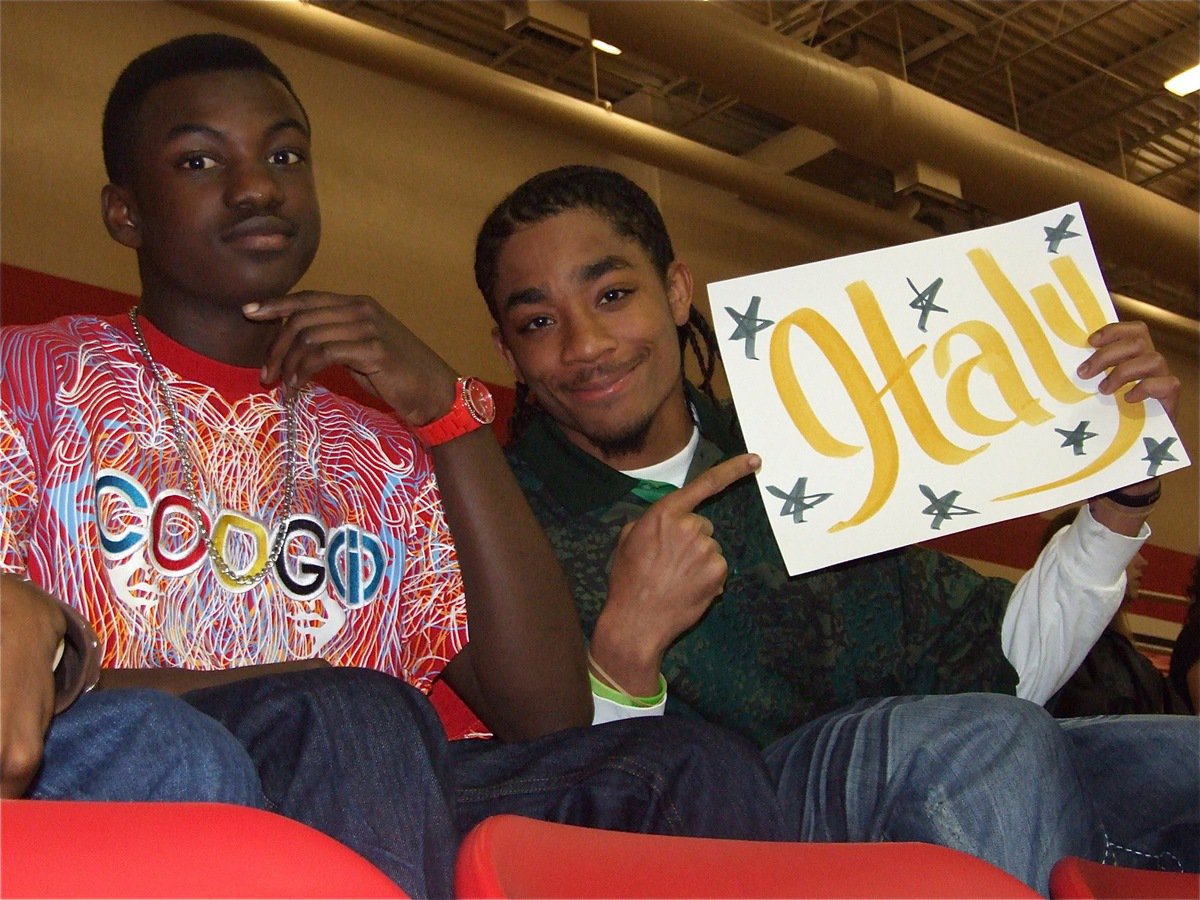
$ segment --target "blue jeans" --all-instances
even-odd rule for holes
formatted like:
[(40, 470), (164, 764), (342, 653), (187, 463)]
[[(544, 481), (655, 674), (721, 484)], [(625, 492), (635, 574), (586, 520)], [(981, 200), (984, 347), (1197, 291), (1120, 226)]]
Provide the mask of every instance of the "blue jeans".
[(412, 897), (451, 896), (453, 862), (457, 845), (447, 773), (448, 745), (440, 722), (424, 695), (399, 680), (371, 669), (327, 668), (249, 679), (184, 694), (185, 701), (221, 726), (237, 741), (257, 772), (269, 809), (333, 836), (375, 864)]
[(1055, 721), (1042, 707), (1002, 694), (970, 694), (865, 700), (815, 720), (767, 748), (763, 755), (777, 782), (787, 839), (810, 841), (925, 841), (959, 849), (994, 863), (1045, 895), (1051, 866), (1066, 854), (1135, 866), (1198, 869), (1200, 858), (1200, 719), (1180, 716), (1131, 716)]
[(783, 835), (773, 783), (759, 753), (750, 743), (731, 733), (699, 721), (677, 717), (653, 717), (632, 719), (563, 731), (535, 741), (507, 744), (489, 741), (459, 741), (451, 744), (458, 826), (463, 833), (491, 814), (510, 813), (551, 821), (632, 832), (778, 841)]
[(781, 834), (773, 784), (758, 753), (747, 742), (702, 723), (673, 719), (634, 720), (601, 727), (573, 729), (530, 742), (465, 741), (449, 743), (427, 698), (403, 682), (369, 669), (322, 669), (237, 682), (184, 695), (188, 702), (221, 724), (243, 745), (260, 776), (268, 807), (332, 835), (376, 864), (412, 896), (451, 896), (454, 859), (460, 835), (486, 816), (507, 812), (558, 822), (630, 831), (771, 839)]
[(262, 808), (266, 805), (257, 774), (240, 743), (221, 726), (176, 697), (156, 690), (95, 691), (81, 696), (68, 710), (54, 718), (46, 735), (42, 766), (26, 794), (37, 799), (193, 801), (223, 802)]

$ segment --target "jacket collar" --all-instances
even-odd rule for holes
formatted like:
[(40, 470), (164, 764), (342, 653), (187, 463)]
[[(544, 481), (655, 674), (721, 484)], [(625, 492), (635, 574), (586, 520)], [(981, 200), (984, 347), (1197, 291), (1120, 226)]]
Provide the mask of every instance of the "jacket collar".
[[(574, 514), (582, 514), (596, 509), (609, 507), (629, 495), (638, 482), (588, 454), (570, 442), (556, 423), (545, 412), (539, 412), (511, 447), (511, 452), (519, 458), (539, 477), (545, 488), (559, 504)], [(701, 450), (705, 440), (711, 441), (725, 458), (744, 451), (744, 444), (734, 419), (726, 410), (719, 408), (690, 384), (685, 382), (685, 393), (696, 414), (701, 434)]]

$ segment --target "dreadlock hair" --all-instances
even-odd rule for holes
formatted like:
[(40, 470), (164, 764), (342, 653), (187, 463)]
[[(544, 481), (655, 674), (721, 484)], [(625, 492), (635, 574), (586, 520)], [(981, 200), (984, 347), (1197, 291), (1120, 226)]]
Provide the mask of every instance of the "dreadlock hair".
[(129, 63), (118, 77), (109, 95), (103, 115), (102, 138), (103, 155), (108, 179), (115, 184), (128, 184), (133, 174), (134, 148), (137, 135), (137, 120), (146, 97), (156, 86), (183, 76), (196, 73), (232, 70), (249, 70), (261, 72), (278, 80), (293, 97), (307, 121), (307, 115), (289, 80), (258, 46), (244, 39), (218, 33), (188, 35), (174, 39), (144, 52)]
[[(512, 191), (487, 217), (476, 239), (474, 270), (476, 283), (494, 320), (499, 324), (498, 299), (494, 296), (498, 257), (508, 239), (520, 230), (576, 208), (591, 210), (606, 220), (617, 234), (635, 241), (645, 251), (664, 285), (669, 267), (676, 257), (662, 215), (651, 197), (635, 183), (615, 171), (593, 166), (570, 165), (537, 174)], [(677, 329), (681, 352), (690, 347), (702, 377), (698, 388), (715, 401), (712, 379), (719, 356), (716, 337), (708, 320), (693, 306), (687, 322)], [(527, 385), (518, 381), (514, 411), (509, 421), (510, 438), (517, 438), (531, 420), (535, 408)]]

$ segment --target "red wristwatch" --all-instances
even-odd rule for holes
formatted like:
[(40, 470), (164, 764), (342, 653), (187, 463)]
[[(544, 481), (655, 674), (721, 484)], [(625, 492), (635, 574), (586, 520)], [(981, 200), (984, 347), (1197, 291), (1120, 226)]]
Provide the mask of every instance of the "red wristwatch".
[(415, 426), (413, 430), (427, 447), (433, 447), (461, 436), (494, 421), (495, 407), (491, 393), (483, 382), (473, 377), (462, 377), (457, 380), (455, 402), (447, 413), (423, 426)]

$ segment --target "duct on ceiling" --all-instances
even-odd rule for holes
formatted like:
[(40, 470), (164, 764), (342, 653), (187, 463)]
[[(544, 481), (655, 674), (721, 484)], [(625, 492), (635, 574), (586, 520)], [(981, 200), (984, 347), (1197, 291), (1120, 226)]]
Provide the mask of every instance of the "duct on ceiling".
[[(760, 206), (803, 222), (820, 221), (830, 239), (817, 251), (831, 257), (857, 250), (935, 237), (933, 230), (909, 219), (782, 174), (595, 105), (578, 100), (305, 3), (215, 3), (194, 1), (180, 4), (356, 65), (516, 115), (649, 164), (736, 194)], [(1197, 322), (1162, 311), (1162, 316), (1148, 315), (1154, 308), (1141, 302), (1139, 313), (1163, 328), (1192, 340), (1200, 331)], [(1120, 309), (1124, 298), (1114, 299)]]
[(736, 194), (763, 207), (807, 223), (818, 220), (829, 236), (822, 251), (829, 255), (936, 236), (927, 226), (821, 187), (772, 172), (756, 164), (603, 108), (479, 65), (306, 3), (264, 2), (193, 2), (180, 5), (283, 39), (355, 65), (516, 115), (632, 158)]
[(1109, 260), (1133, 266), (1196, 292), (1200, 284), (1200, 219), (1194, 211), (1023, 136), (1010, 129), (877, 70), (851, 66), (710, 3), (632, 3), (615, 0), (590, 0), (572, 4), (588, 12), (594, 35), (698, 79), (745, 102), (831, 137), (843, 151), (896, 172), (924, 161), (959, 177), (965, 198), (1006, 217), (1017, 218), (1076, 201), (1081, 202), (1098, 253)]

